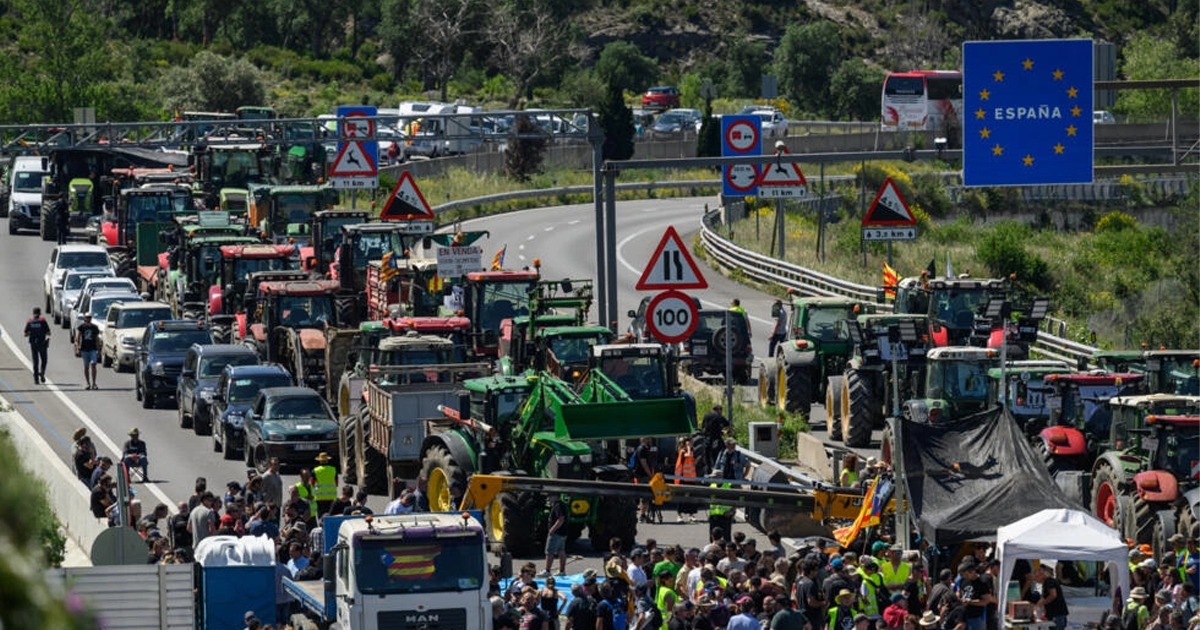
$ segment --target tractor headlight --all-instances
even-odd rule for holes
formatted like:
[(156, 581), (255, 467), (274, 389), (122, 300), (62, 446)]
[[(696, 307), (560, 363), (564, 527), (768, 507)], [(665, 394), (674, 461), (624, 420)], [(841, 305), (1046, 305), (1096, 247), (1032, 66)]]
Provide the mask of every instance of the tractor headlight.
[(557, 464), (564, 465), (571, 464), (575, 459), (575, 455), (555, 455), (555, 460)]
[(579, 459), (582, 464), (591, 464), (593, 459), (591, 453), (586, 453), (579, 456)]

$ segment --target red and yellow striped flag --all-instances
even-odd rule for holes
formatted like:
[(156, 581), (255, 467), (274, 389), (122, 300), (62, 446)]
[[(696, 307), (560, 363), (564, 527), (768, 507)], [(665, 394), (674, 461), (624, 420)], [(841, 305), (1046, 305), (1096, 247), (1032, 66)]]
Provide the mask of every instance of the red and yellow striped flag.
[(398, 275), (398, 266), (395, 261), (395, 257), (394, 253), (389, 251), (384, 254), (380, 262), (380, 278), (384, 283), (388, 282)]
[(894, 299), (896, 295), (896, 288), (898, 284), (899, 277), (895, 270), (884, 260), (882, 274), (885, 296)]
[(436, 571), (435, 558), (440, 554), (441, 548), (437, 545), (409, 547), (403, 546), (388, 547), (383, 560), (387, 566), (387, 573), (390, 580), (413, 580), (426, 579), (432, 577)]
[[(870, 484), (863, 498), (862, 508), (856, 518), (852, 525), (840, 528), (834, 530), (834, 537), (842, 547), (847, 547), (857, 536), (864, 527), (868, 526), (872, 516), (873, 498), (879, 483), (875, 482)], [(876, 523), (878, 519), (876, 516)]]

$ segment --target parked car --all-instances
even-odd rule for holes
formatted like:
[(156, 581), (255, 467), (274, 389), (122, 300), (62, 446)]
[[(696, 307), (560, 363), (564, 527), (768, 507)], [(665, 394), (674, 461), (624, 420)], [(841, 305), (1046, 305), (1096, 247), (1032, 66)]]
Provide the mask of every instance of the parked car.
[(60, 323), (63, 328), (73, 330), (78, 324), (78, 309), (93, 294), (97, 292), (109, 292), (118, 291), (128, 293), (137, 294), (136, 285), (128, 278), (110, 275), (86, 278), (81, 286), (72, 307), (64, 309)]
[(684, 133), (694, 133), (699, 131), (700, 118), (691, 114), (696, 110), (674, 109), (662, 113), (656, 118), (650, 128), (651, 136), (656, 137), (677, 137)]
[(109, 307), (102, 336), (101, 359), (103, 367), (113, 366), (118, 372), (133, 368), (136, 361), (136, 349), (148, 324), (153, 321), (168, 320), (173, 317), (171, 308), (164, 303), (139, 301), (114, 304)]
[[(681, 358), (693, 376), (700, 377), (705, 374), (724, 375), (726, 368), (726, 345), (732, 349), (733, 375), (736, 383), (745, 384), (749, 383), (753, 361), (749, 324), (745, 314), (725, 309), (703, 309), (699, 311), (697, 325), (690, 337), (682, 343)], [(728, 313), (731, 331), (726, 329), (726, 317)]]
[(763, 138), (770, 139), (787, 137), (788, 122), (782, 113), (775, 109), (770, 107), (758, 106), (751, 105), (743, 108), (740, 114), (745, 115), (758, 115), (762, 121), (761, 126)]
[(282, 463), (307, 466), (312, 464), (319, 452), (327, 453), (336, 460), (338, 456), (338, 425), (331, 410), (319, 393), (308, 387), (293, 386), (262, 389), (252, 403), (245, 420), (245, 462), (263, 472), (271, 458), (277, 458)]
[(76, 304), (85, 281), (91, 278), (102, 277), (112, 278), (116, 276), (110, 267), (98, 267), (96, 268), (81, 268), (68, 271), (61, 282), (52, 288), (52, 306), (50, 314), (55, 324), (69, 326), (69, 314)]
[(175, 395), (179, 376), (187, 349), (194, 344), (213, 344), (211, 332), (204, 322), (195, 320), (167, 320), (152, 322), (146, 326), (141, 340), (137, 347), (137, 357), (135, 366), (135, 396), (144, 408), (153, 408), (160, 397)]
[(1111, 112), (1103, 110), (1098, 110), (1093, 112), (1093, 124), (1115, 124), (1116, 122), (1115, 118)]
[(210, 434), (212, 427), (212, 418), (210, 412), (217, 381), (226, 365), (255, 365), (259, 363), (257, 351), (243, 344), (194, 344), (186, 351), (177, 385), (176, 395), (180, 428), (190, 428), (198, 435)]
[(286, 387), (294, 385), (293, 377), (282, 366), (275, 364), (259, 364), (255, 365), (228, 365), (223, 369), (215, 387), (211, 407), (213, 450), (223, 454), (224, 459), (233, 459), (237, 451), (244, 451), (245, 439), (245, 417), (259, 391), (267, 388)]
[(641, 102), (642, 107), (661, 109), (668, 109), (680, 106), (680, 93), (677, 87), (671, 86), (655, 86), (650, 88), (642, 95)]
[(81, 268), (111, 268), (111, 264), (106, 247), (95, 245), (66, 244), (55, 246), (51, 253), (49, 262), (43, 276), (44, 313), (51, 313), (53, 287), (62, 282), (67, 270)]
[(71, 343), (75, 342), (75, 332), (84, 321), (84, 317), (90, 315), (93, 323), (99, 330), (98, 340), (102, 339), (107, 323), (108, 310), (111, 305), (129, 302), (139, 302), (143, 301), (140, 295), (121, 290), (108, 291), (101, 290), (86, 295), (71, 313), (71, 326), (69, 336)]
[(44, 169), (42, 157), (32, 156), (19, 156), (14, 158), (12, 167), (9, 173), (8, 188), (9, 194), (4, 209), (9, 219), (8, 230), (10, 234), (16, 234), (22, 229), (39, 230), (40, 224), (43, 180), (49, 173)]

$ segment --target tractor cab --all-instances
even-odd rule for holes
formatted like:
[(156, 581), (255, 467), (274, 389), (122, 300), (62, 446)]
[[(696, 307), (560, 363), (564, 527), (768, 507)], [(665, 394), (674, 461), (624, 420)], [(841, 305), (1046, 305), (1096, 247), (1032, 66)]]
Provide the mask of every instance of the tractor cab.
[(598, 344), (591, 347), (589, 369), (603, 373), (634, 400), (668, 398), (676, 395), (677, 375), (672, 355), (660, 344)]
[(930, 336), (934, 346), (941, 347), (957, 345), (999, 346), (999, 340), (991, 340), (991, 323), (981, 319), (988, 304), (993, 298), (1003, 298), (1008, 290), (1006, 281), (998, 279), (978, 279), (966, 278), (934, 279), (923, 282), (916, 278), (906, 278), (898, 284), (894, 312), (928, 314), (930, 325)]
[[(449, 366), (457, 363), (456, 348), (452, 341), (444, 337), (433, 335), (424, 335), (414, 330), (404, 334), (386, 337), (380, 340), (377, 351), (369, 369), (378, 373), (378, 385), (386, 386), (453, 382), (455, 373), (450, 370), (440, 370), (438, 366)], [(408, 369), (415, 367), (423, 368), (418, 370)]]
[(294, 245), (254, 244), (228, 244), (219, 246), (219, 261), (220, 269), (217, 280), (209, 286), (208, 299), (210, 315), (237, 313), (241, 308), (248, 280), (253, 274), (264, 271), (285, 271), (294, 269)]
[(366, 211), (334, 209), (336, 210), (323, 210), (313, 213), (311, 231), (311, 246), (306, 248), (301, 252), (306, 269), (323, 274), (328, 273), (331, 264), (335, 262), (335, 256), (342, 242), (343, 234), (342, 227), (369, 222), (369, 215)]
[(461, 285), (463, 289), (461, 311), (473, 322), (469, 337), (470, 345), (475, 356), (487, 356), (495, 358), (498, 353), (500, 324), (504, 320), (529, 314), (529, 292), (535, 288), (540, 276), (536, 269), (516, 271), (505, 270), (473, 272), (466, 274)]
[(904, 416), (910, 420), (930, 424), (943, 423), (984, 411), (996, 404), (989, 394), (989, 370), (998, 366), (998, 354), (995, 350), (970, 347), (933, 348), (927, 353), (922, 397), (904, 402)]
[(302, 246), (307, 245), (311, 239), (312, 218), (315, 213), (336, 205), (339, 198), (337, 190), (326, 186), (261, 186), (251, 188), (249, 220), (253, 228), (257, 229), (271, 242), (281, 243), (285, 242)]
[(1046, 419), (1046, 427), (1071, 427), (1081, 431), (1092, 439), (1103, 439), (1109, 434), (1112, 417), (1109, 401), (1115, 396), (1131, 396), (1144, 392), (1144, 376), (1133, 373), (1064, 373), (1047, 375), (1043, 380), (1048, 388), (1046, 394), (1046, 405), (1050, 413)]
[(1148, 351), (1144, 353), (1145, 368), (1149, 382), (1149, 390), (1153, 392), (1182, 395), (1200, 395), (1200, 350), (1169, 350)]
[(1046, 378), (1051, 375), (1070, 374), (1073, 368), (1065, 361), (1047, 360), (1019, 360), (1009, 361), (1003, 371), (999, 368), (990, 369), (989, 375), (995, 398), (999, 401), (1001, 378), (1005, 383), (1005, 399), (1000, 401), (1022, 428), (1035, 433), (1045, 426), (1051, 412), (1046, 403), (1052, 387), (1046, 383)]
[(263, 321), (272, 329), (276, 327), (301, 328), (316, 328), (336, 325), (336, 309), (333, 298), (337, 288), (336, 283), (328, 281), (292, 281), (290, 282), (267, 282), (259, 285), (260, 302), (263, 308)]
[(1200, 396), (1183, 396), (1168, 394), (1155, 393), (1144, 395), (1128, 395), (1112, 397), (1107, 403), (1111, 415), (1110, 444), (1117, 449), (1123, 449), (1134, 443), (1139, 442), (1146, 429), (1150, 428), (1149, 418), (1196, 415), (1200, 414)]

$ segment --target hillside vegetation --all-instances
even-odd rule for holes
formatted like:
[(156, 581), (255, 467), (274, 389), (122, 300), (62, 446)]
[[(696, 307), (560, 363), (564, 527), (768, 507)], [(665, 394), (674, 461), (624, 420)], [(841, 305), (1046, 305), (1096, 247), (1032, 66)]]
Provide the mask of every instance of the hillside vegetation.
[[(0, 122), (70, 122), (73, 107), (95, 107), (100, 120), (165, 119), (180, 109), (228, 111), (241, 104), (272, 104), (288, 117), (323, 113), (336, 104), (367, 102), (393, 108), (401, 99), (432, 97), (497, 106), (602, 106), (615, 90), (628, 103), (650, 84), (679, 84), (685, 106), (700, 106), (699, 87), (708, 80), (717, 88), (719, 109), (759, 97), (762, 73), (776, 74), (781, 98), (775, 102), (792, 116), (868, 120), (878, 116), (879, 80), (886, 69), (958, 67), (960, 44), (970, 39), (1084, 37), (1117, 43), (1124, 79), (1198, 76), (1197, 3), (1168, 0), (1073, 0), (1066, 2), (1023, 0), (859, 0), (749, 1), (641, 0), (266, 0), (246, 3), (223, 0), (146, 0), (138, 3), (91, 0), (5, 0), (0, 3), (0, 79)], [(1170, 102), (1164, 93), (1122, 93), (1117, 112), (1137, 116), (1161, 116)], [(610, 58), (621, 63), (606, 70), (600, 62), (604, 50), (616, 46)], [(1186, 111), (1197, 112), (1195, 89), (1183, 94)]]

